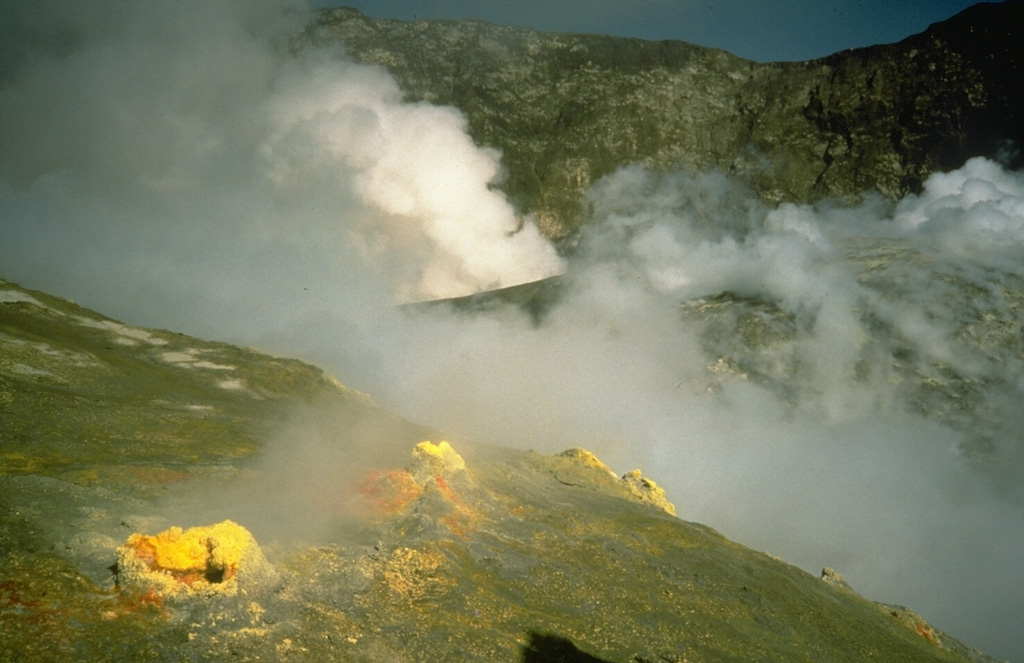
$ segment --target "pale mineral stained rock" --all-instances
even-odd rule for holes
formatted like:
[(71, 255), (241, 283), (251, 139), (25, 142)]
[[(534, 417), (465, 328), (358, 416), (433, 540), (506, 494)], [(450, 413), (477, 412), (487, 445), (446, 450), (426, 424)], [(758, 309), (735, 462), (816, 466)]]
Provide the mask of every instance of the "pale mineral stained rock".
[(595, 468), (604, 471), (614, 478), (618, 478), (616, 474), (602, 461), (594, 453), (582, 448), (571, 448), (558, 455), (572, 459), (587, 467)]
[(412, 463), (409, 469), (417, 481), (421, 483), (434, 476), (448, 476), (466, 469), (465, 461), (451, 446), (446, 440), (435, 444), (429, 441), (423, 441), (414, 448), (412, 454)]
[(674, 516), (676, 515), (676, 508), (667, 498), (665, 490), (659, 486), (652, 480), (643, 476), (641, 470), (637, 469), (623, 475), (622, 480), (630, 491), (642, 501), (657, 507)]
[(823, 568), (820, 576), (821, 580), (831, 585), (844, 589), (852, 591), (850, 586), (847, 582), (842, 574), (829, 567)]
[(584, 467), (595, 469), (605, 473), (623, 485), (633, 497), (646, 504), (657, 507), (674, 516), (676, 515), (676, 508), (667, 498), (665, 490), (659, 486), (652, 480), (644, 477), (639, 469), (634, 470), (622, 476), (621, 480), (612, 470), (593, 453), (583, 448), (573, 448), (560, 453), (559, 456), (570, 459)]
[(232, 595), (257, 590), (277, 583), (279, 576), (264, 556), (254, 537), (247, 529), (228, 519), (218, 524), (184, 530), (179, 527), (173, 527), (156, 535), (132, 534), (117, 551), (118, 585), (124, 587), (155, 592), (160, 595), (179, 597), (221, 595)]

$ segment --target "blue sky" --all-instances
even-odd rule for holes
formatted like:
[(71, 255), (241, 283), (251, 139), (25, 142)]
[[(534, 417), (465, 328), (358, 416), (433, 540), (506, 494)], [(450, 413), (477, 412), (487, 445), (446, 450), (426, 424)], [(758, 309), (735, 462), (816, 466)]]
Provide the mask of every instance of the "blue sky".
[(540, 30), (591, 33), (637, 37), (656, 40), (675, 39), (724, 49), (743, 57), (760, 61), (814, 59), (843, 49), (897, 41), (924, 30), (929, 24), (949, 18), (975, 2), (970, 0), (844, 0), (831, 2), (820, 0), (518, 0), (349, 0), (336, 1), (320, 0), (318, 4), (330, 6), (353, 6), (370, 16), (408, 20), (428, 18), (474, 18), (501, 24), (527, 26)]

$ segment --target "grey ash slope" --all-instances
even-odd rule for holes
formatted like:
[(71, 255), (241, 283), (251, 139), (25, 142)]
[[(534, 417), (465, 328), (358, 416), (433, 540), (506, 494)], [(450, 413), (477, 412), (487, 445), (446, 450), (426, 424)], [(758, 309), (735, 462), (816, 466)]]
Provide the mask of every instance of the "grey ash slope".
[[(98, 660), (479, 661), (751, 661), (946, 661), (987, 660), (904, 609), (876, 605), (845, 588), (675, 517), (654, 484), (635, 472), (621, 479), (584, 451), (552, 456), (457, 442), (465, 461), (433, 464), (431, 453), (408, 456), (418, 440), (436, 433), (402, 421), (333, 382), (312, 366), (167, 332), (130, 327), (53, 297), (0, 282), (0, 459), (0, 555), (0, 661)], [(265, 504), (289, 498), (274, 492), (271, 466), (260, 463), (273, 446), (274, 431), (296, 411), (306, 412), (340, 449), (370, 429), (400, 453), (382, 456), (361, 477), (339, 463), (335, 479), (303, 507), (333, 514), (314, 544), (299, 536), (277, 536), (236, 500), (218, 508), (254, 531), (283, 578), (274, 591), (173, 601), (114, 585), (115, 550), (133, 530), (151, 534), (176, 523), (168, 515), (197, 496), (230, 495), (240, 485), (256, 486)], [(304, 438), (293, 433), (284, 451), (301, 456)]]
[(580, 198), (591, 183), (622, 165), (639, 162), (658, 168), (719, 169), (746, 180), (768, 201), (812, 202), (827, 197), (851, 198), (874, 188), (893, 200), (918, 190), (929, 173), (957, 168), (970, 156), (994, 156), (1024, 139), (1023, 48), (1017, 27), (1022, 4), (1018, 1), (980, 4), (897, 44), (845, 51), (816, 61), (758, 64), (721, 51), (673, 41), (656, 42), (589, 35), (550, 34), (471, 21), (399, 21), (371, 19), (352, 9), (324, 10), (301, 43), (322, 46), (343, 41), (348, 53), (361, 62), (382, 65), (398, 79), (410, 99), (457, 106), (468, 116), (470, 133), (478, 144), (500, 148), (509, 176), (502, 188), (527, 211), (536, 213), (547, 236), (558, 239), (570, 236), (588, 216)]

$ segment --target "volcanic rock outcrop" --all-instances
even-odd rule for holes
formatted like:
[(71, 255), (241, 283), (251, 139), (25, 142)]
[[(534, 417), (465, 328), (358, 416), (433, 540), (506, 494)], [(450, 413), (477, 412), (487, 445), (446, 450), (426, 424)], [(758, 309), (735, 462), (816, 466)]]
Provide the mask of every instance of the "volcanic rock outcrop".
[(849, 50), (809, 62), (756, 63), (722, 51), (675, 41), (656, 42), (590, 35), (544, 33), (474, 21), (398, 21), (369, 18), (352, 9), (322, 10), (317, 23), (297, 45), (322, 45), (342, 40), (348, 53), (360, 62), (385, 66), (398, 80), (409, 98), (458, 107), (467, 115), (470, 133), (478, 144), (501, 149), (509, 176), (501, 187), (526, 210), (537, 215), (543, 231), (551, 238), (566, 239), (588, 218), (583, 194), (594, 181), (625, 164), (642, 163), (658, 169), (721, 170), (747, 182), (768, 201), (812, 202), (826, 197), (853, 198), (873, 189), (894, 200), (919, 189), (929, 173), (960, 167), (969, 156), (1002, 157), (1019, 166), (1024, 135), (1024, 44), (1017, 27), (1024, 2), (1013, 0), (1001, 3), (981, 3), (896, 44)]

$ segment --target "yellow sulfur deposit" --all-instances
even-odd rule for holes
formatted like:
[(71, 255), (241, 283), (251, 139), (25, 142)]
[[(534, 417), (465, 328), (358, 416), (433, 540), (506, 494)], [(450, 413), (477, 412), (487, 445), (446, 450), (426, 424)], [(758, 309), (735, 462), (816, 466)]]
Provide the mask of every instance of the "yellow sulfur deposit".
[(617, 475), (602, 461), (594, 453), (582, 448), (571, 448), (559, 454), (560, 456), (572, 459), (584, 466), (602, 470), (612, 477), (618, 479)]
[(250, 531), (232, 521), (226, 520), (218, 524), (184, 530), (179, 527), (172, 527), (156, 535), (132, 534), (118, 551), (118, 583), (165, 595), (233, 593), (238, 591), (237, 577), (244, 572), (249, 578), (264, 580), (276, 577), (276, 573), (266, 560)]
[(446, 440), (435, 444), (429, 441), (422, 441), (414, 449), (412, 455), (413, 462), (410, 469), (417, 480), (421, 482), (432, 476), (447, 475), (466, 469), (465, 461), (451, 446)]
[(632, 494), (637, 497), (643, 502), (659, 508), (671, 515), (676, 516), (676, 508), (667, 498), (666, 492), (652, 480), (643, 476), (638, 468), (622, 476), (622, 481)]

